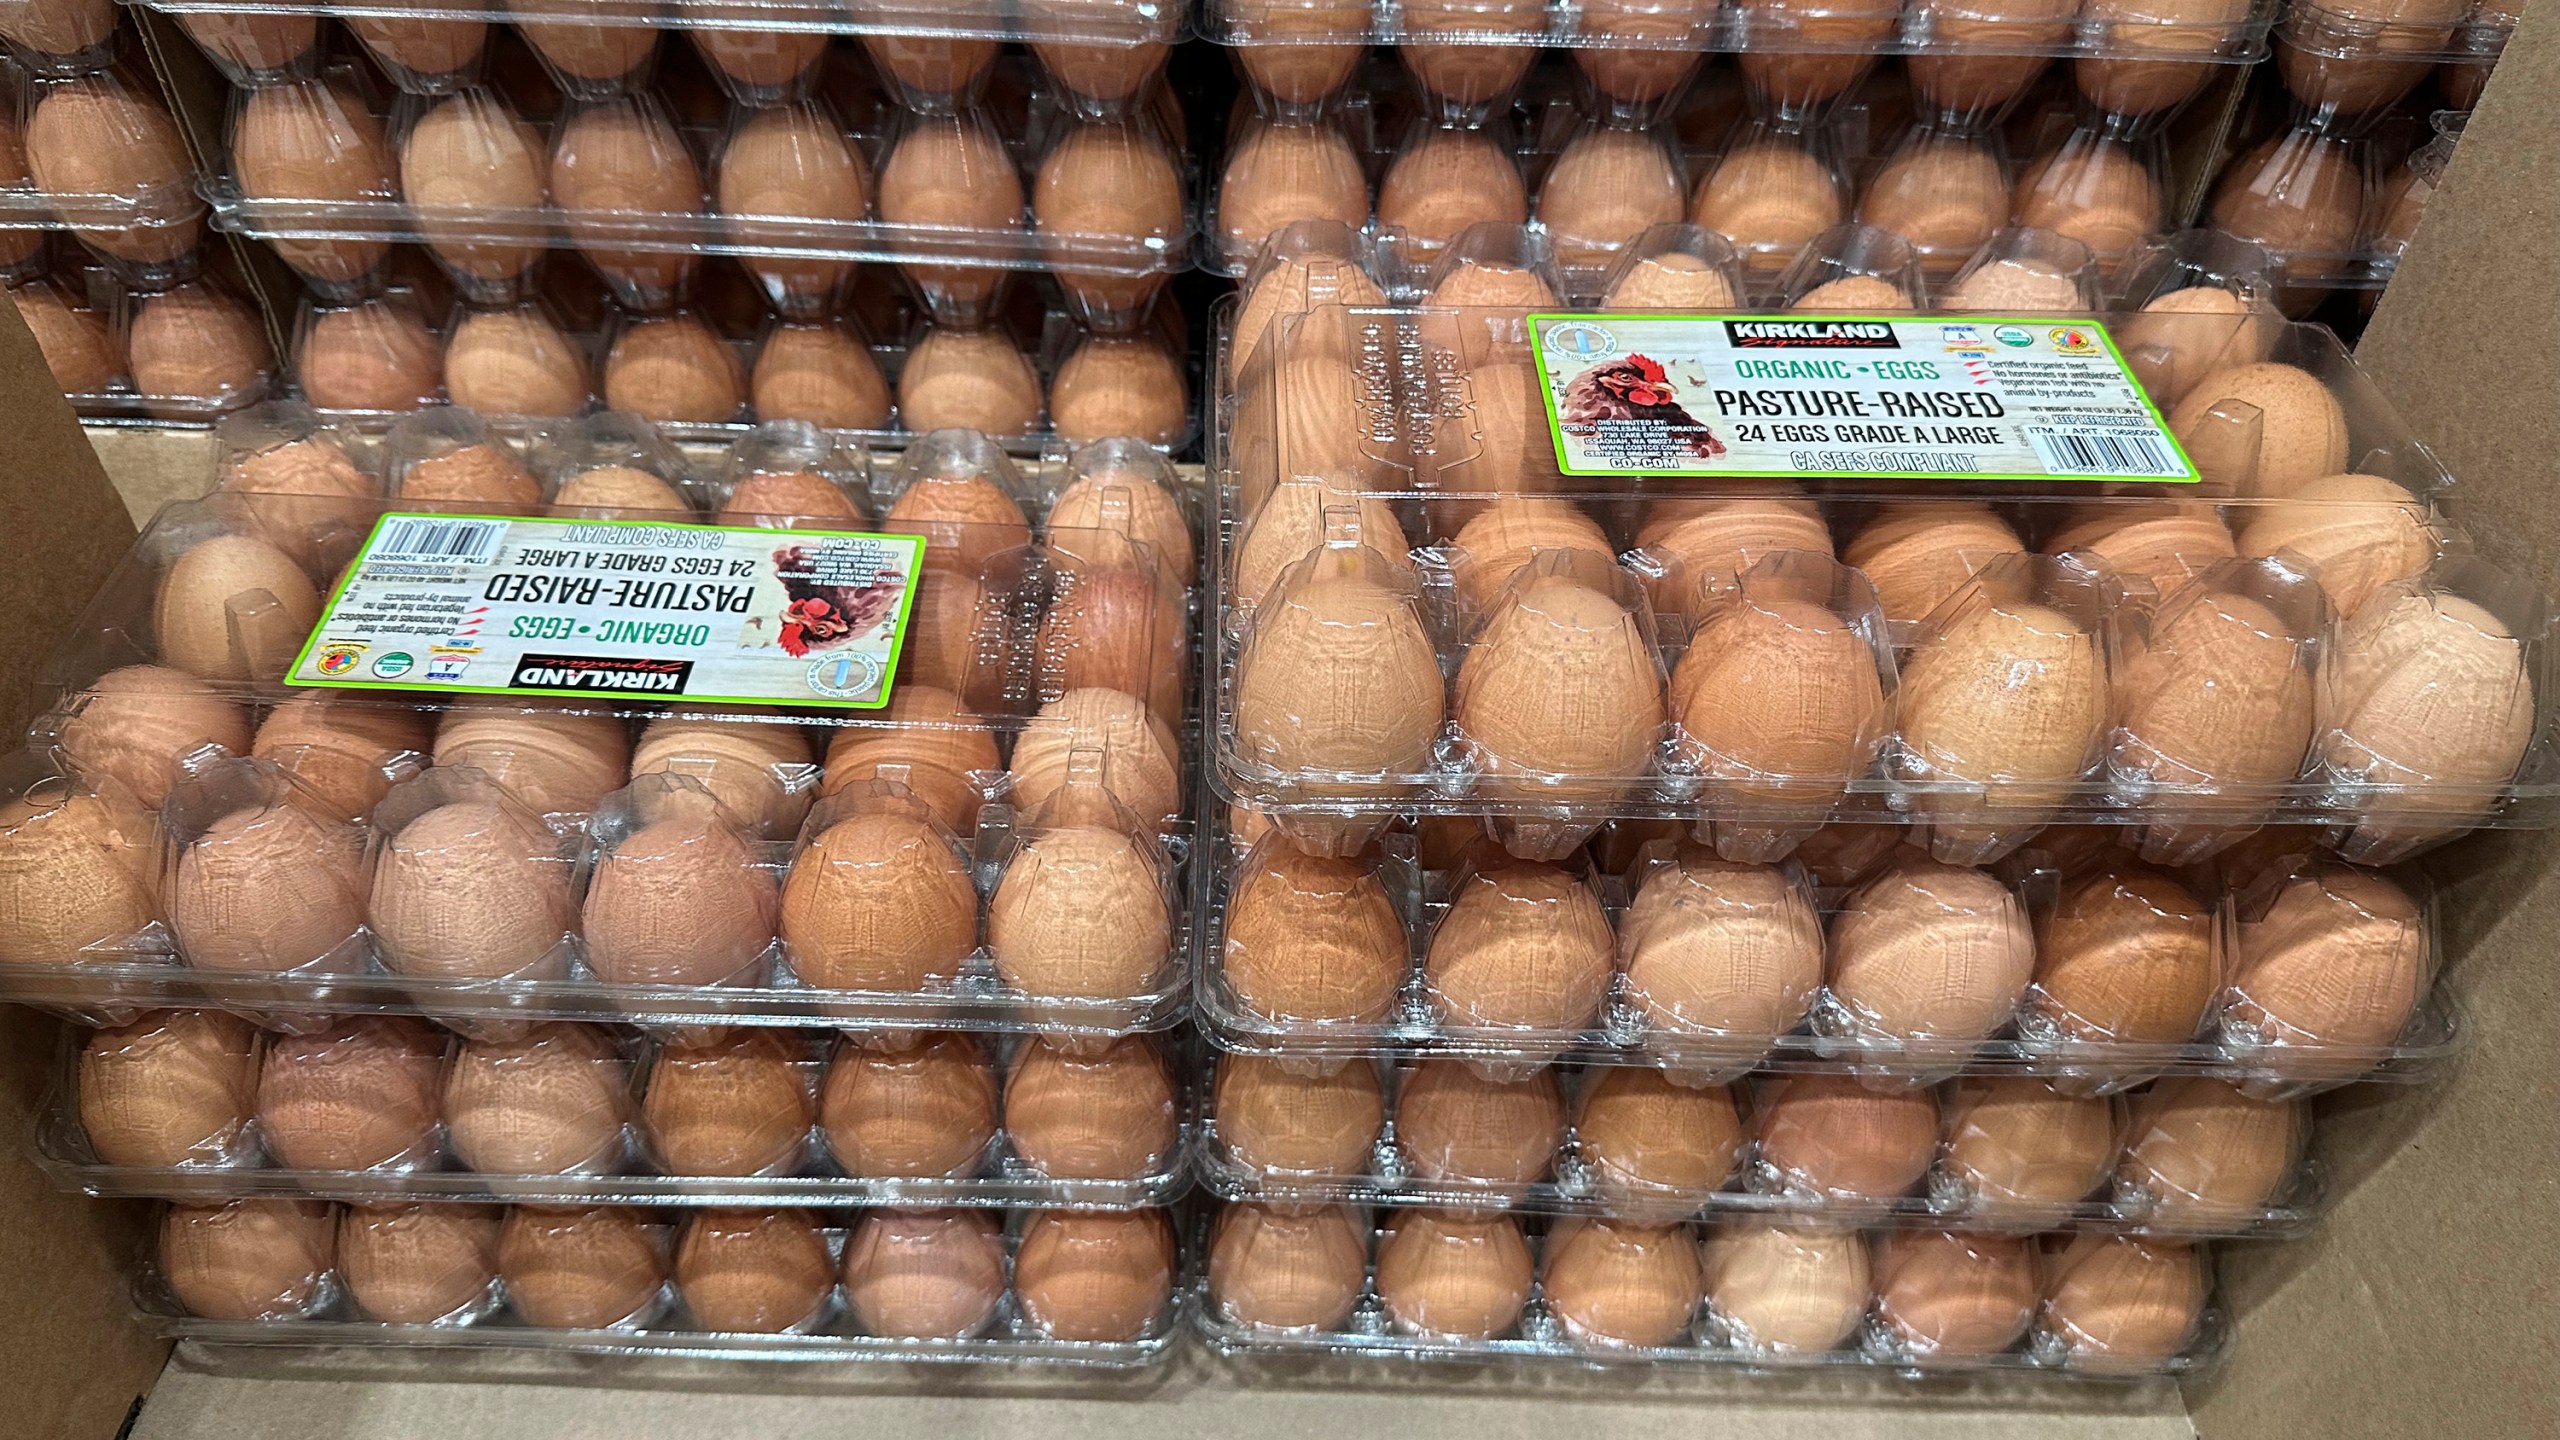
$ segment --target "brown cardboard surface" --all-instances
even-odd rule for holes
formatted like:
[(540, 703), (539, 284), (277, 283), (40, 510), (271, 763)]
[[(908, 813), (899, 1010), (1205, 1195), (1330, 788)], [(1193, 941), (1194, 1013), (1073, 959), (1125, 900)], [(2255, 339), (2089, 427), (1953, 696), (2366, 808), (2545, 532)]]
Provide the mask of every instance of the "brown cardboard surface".
[[(2448, 883), (2448, 938), (2473, 1047), (2448, 1084), (2408, 1096), (2330, 1106), (2326, 1143), (2350, 1193), (2312, 1242), (2229, 1251), (2225, 1274), (2243, 1309), (2240, 1362), (2191, 1396), (2202, 1437), (2447, 1435), (2472, 1440), (2560, 1435), (2560, 1272), (2550, 1261), (2560, 1207), (2560, 968), (2560, 836), (2488, 835), (2432, 856), (2428, 868)], [(2546, 9), (2527, 18), (2361, 348), (2360, 358), (2419, 435), (2434, 443), (2460, 481), (2455, 515), (2486, 556), (2560, 594), (2560, 514), (2554, 514), (2554, 455), (2560, 455), (2560, 331), (2551, 318), (2560, 260), (2560, 14)]]

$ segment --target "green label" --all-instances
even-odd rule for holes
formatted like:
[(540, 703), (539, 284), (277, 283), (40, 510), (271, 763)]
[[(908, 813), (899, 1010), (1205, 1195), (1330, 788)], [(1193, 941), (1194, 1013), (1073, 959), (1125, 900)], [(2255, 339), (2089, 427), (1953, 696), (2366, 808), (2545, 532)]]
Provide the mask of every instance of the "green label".
[(886, 705), (925, 543), (917, 536), (817, 530), (769, 530), (655, 522), (392, 513), (382, 516), (333, 594), (285, 681), (290, 685), (421, 692), (606, 696), (877, 709)]
[(2200, 476), (2100, 322), (1982, 316), (1540, 314), (1529, 317), (1551, 433), (1562, 473), (1582, 476), (1662, 474), (1748, 478), (1832, 476), (1920, 479), (2194, 483)]

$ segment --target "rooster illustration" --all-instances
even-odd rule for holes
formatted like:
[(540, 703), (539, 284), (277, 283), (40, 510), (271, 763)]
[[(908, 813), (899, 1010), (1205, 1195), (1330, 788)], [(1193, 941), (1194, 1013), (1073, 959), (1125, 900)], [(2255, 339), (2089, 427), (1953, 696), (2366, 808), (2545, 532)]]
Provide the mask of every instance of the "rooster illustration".
[(1666, 440), (1710, 461), (1726, 453), (1726, 447), (1706, 425), (1693, 418), (1680, 403), (1662, 365), (1648, 356), (1636, 354), (1586, 368), (1568, 383), (1561, 404), (1561, 418), (1568, 427), (1592, 427), (1606, 421), (1637, 420), (1656, 422), (1664, 427)]
[(785, 653), (796, 658), (856, 639), (893, 615), (900, 586), (895, 576), (883, 576), (861, 586), (826, 583), (816, 578), (820, 570), (805, 547), (797, 546), (775, 552), (776, 571), (788, 597), (777, 642)]

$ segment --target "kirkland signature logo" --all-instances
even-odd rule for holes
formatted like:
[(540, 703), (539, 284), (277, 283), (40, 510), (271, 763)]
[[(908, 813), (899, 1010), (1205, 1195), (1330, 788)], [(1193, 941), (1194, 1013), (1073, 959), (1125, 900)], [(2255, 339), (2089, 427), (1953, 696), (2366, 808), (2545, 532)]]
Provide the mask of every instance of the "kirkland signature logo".
[(652, 694), (683, 694), (688, 684), (693, 661), (640, 658), (603, 658), (528, 654), (519, 658), (508, 688)]
[(1845, 348), (1901, 348), (1893, 326), (1885, 322), (1793, 320), (1725, 321), (1730, 343), (1737, 348), (1794, 347)]

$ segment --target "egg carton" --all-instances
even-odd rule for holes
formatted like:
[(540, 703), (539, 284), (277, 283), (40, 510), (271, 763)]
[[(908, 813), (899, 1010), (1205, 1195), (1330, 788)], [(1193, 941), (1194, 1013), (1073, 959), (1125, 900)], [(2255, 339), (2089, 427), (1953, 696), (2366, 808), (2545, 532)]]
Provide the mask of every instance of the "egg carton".
[[(1345, 1355), (1433, 1361), (1554, 1360), (1583, 1365), (1709, 1365), (1753, 1372), (1856, 1371), (1922, 1381), (1960, 1375), (2114, 1381), (2140, 1375), (2203, 1375), (2227, 1355), (2233, 1327), (2206, 1246), (2117, 1235), (1998, 1236), (1960, 1231), (1860, 1231), (1741, 1220), (1721, 1228), (1414, 1209), (1380, 1219), (1357, 1207), (1301, 1212), (1230, 1205), (1201, 1227), (1204, 1277), (1193, 1303), (1194, 1324), (1211, 1349), (1228, 1356)], [(1429, 1250), (1407, 1261), (1389, 1247), (1410, 1226)], [(1267, 1297), (1254, 1289), (1265, 1265), (1286, 1281)]]
[[(211, 1345), (386, 1350), (528, 1350), (611, 1356), (844, 1363), (854, 1361), (1043, 1363), (1129, 1370), (1161, 1361), (1183, 1332), (1193, 1270), (1182, 1233), (1161, 1210), (1092, 1214), (1014, 1210), (995, 1216), (992, 1234), (986, 1212), (881, 1212), (855, 1217), (784, 1211), (625, 1212), (597, 1206), (559, 1212), (520, 1206), (496, 1222), (498, 1264), (456, 1275), (350, 1274), (337, 1242), (417, 1217), (374, 1217), (333, 1205), (265, 1200), (163, 1212), (161, 1254), (138, 1265), (132, 1292), (134, 1313), (154, 1334)], [(957, 1262), (992, 1274), (960, 1274), (945, 1283), (996, 1283), (985, 1313), (953, 1336), (905, 1337), (864, 1330), (839, 1268), (867, 1227), (899, 1250), (879, 1264), (933, 1265), (941, 1243), (970, 1246)], [(539, 1300), (511, 1294), (505, 1257), (512, 1241), (528, 1259), (576, 1289)], [(365, 1295), (377, 1279), (382, 1308), (427, 1307), (456, 1296), (455, 1308), (431, 1321), (367, 1319)], [(1071, 1268), (1052, 1286), (1042, 1273), (1022, 1280), (1022, 1255), (1054, 1253), (1060, 1265), (1110, 1263), (1109, 1279)], [(581, 1319), (630, 1305), (607, 1323), (543, 1326), (525, 1308)], [(713, 1319), (770, 1329), (710, 1329), (696, 1306), (714, 1306)], [(775, 1312), (806, 1297), (811, 1309), (796, 1321)], [(686, 1298), (685, 1273), (698, 1263), (695, 1301)], [(188, 1294), (219, 1314), (189, 1313)], [(624, 1272), (577, 1274), (578, 1262)], [(391, 1233), (386, 1249), (412, 1237)]]
[(1188, 8), (1177, 0), (878, 0), (591, 0), (528, 0), (521, 4), (466, 0), (448, 4), (419, 0), (136, 0), (154, 10), (175, 15), (311, 15), (353, 20), (428, 19), (473, 20), (494, 24), (528, 21), (623, 27), (781, 31), (1020, 42), (1169, 43), (1184, 35)]
[[(37, 1136), (37, 1160), (64, 1187), (96, 1196), (137, 1196), (204, 1203), (246, 1198), (313, 1198), (363, 1204), (424, 1202), (755, 1206), (951, 1206), (1121, 1210), (1168, 1205), (1187, 1189), (1197, 1104), (1186, 1047), (1142, 1037), (1095, 1049), (1012, 1038), (984, 1048), (969, 1036), (921, 1032), (881, 1048), (789, 1032), (670, 1038), (589, 1026), (567, 1027), (488, 1047), (469, 1046), (422, 1022), (356, 1020), (304, 1036), (261, 1034), (220, 1011), (145, 1015), (130, 1028), (68, 1037)], [(542, 1169), (475, 1170), (443, 1100), (470, 1067), (493, 1109), (520, 1107), (562, 1117), (562, 1130), (546, 1139), (501, 1140), (556, 1160)], [(902, 1123), (902, 1104), (949, 1115), (949, 1134), (986, 1133), (976, 1150), (929, 1174), (923, 1161), (842, 1163), (829, 1129)], [(1129, 1106), (1111, 1125), (1107, 1152), (1069, 1135), (1048, 1163), (1002, 1122), (1026, 1063), (1035, 1083), (1057, 1087), (1050, 1115), (1089, 1118), (1107, 1090)], [(916, 1085), (935, 1072), (962, 1088), (958, 1101), (903, 1090), (896, 1059), (870, 1112), (851, 1090), (834, 1100), (830, 1069), (859, 1067), (862, 1054), (913, 1059)], [(295, 1084), (324, 1115), (392, 1133), (331, 1136), (272, 1123), (267, 1087)], [(138, 1078), (162, 1117), (149, 1136), (99, 1139), (90, 1125), (118, 1125), (117, 1075)], [(798, 1098), (761, 1094), (785, 1113), (749, 1111), (770, 1073), (741, 1073), (738, 1066), (777, 1067)], [(205, 1135), (173, 1144), (170, 1111), (214, 1121)], [(676, 1113), (685, 1104), (741, 1106), (729, 1116)], [(1150, 1074), (1164, 1101), (1152, 1117), (1145, 1109)], [(254, 1111), (229, 1087), (260, 1086)], [(695, 1145), (726, 1156), (715, 1173)], [(688, 1071), (702, 1090), (677, 1091)], [(936, 1135), (945, 1156), (963, 1147)]]
[[(38, 158), (18, 157), (16, 177), (0, 186), (0, 255), (19, 262), (43, 244), (40, 232), (67, 232), (128, 284), (157, 288), (191, 278), (208, 214), (179, 135), (149, 76), (120, 58), (111, 38), (104, 62), (78, 61), (57, 72), (0, 62), (0, 107), (5, 107), (21, 144)], [(32, 58), (21, 48), (12, 53), (21, 61)]]
[[(200, 263), (183, 268), (188, 277), (165, 287), (142, 289), (126, 283), (120, 272), (66, 242), (37, 243), (20, 268), (8, 273), (9, 291), (67, 399), (85, 423), (207, 428), (225, 414), (265, 399), (277, 383), (266, 334), (255, 309), (228, 278), (205, 274)], [(154, 356), (153, 381), (185, 377), (197, 382), (193, 393), (143, 390), (131, 359), (137, 331)], [(256, 349), (244, 367), (214, 353), (218, 341)], [(228, 334), (212, 333), (218, 323)]]
[[(2261, 1099), (2305, 1095), (2356, 1080), (2419, 1081), (2461, 1047), (2459, 1005), (2437, 975), (2436, 901), (2423, 880), (2286, 854), (2240, 883), (2195, 870), (2177, 877), (2095, 848), (2065, 857), (2030, 848), (1994, 872), (1940, 866), (1914, 848), (1892, 850), (1854, 887), (1819, 889), (1799, 862), (1738, 866), (1697, 847), (1653, 840), (1627, 875), (1607, 873), (1582, 855), (1525, 867), (1479, 839), (1450, 872), (1421, 871), (1403, 834), (1348, 860), (1313, 859), (1275, 830), (1238, 862), (1211, 863), (1194, 1005), (1221, 1048), (1287, 1060), (1427, 1056), (1530, 1069), (1555, 1060), (1657, 1066), (1689, 1083), (1720, 1083), (1753, 1072), (1847, 1075), (1910, 1086), (1960, 1075), (2046, 1078), (2083, 1093), (2121, 1091), (2163, 1074), (2228, 1079)], [(2168, 923), (2211, 956), (2188, 1035), (2176, 1041), (2125, 1040), (2097, 1008), (2131, 999), (2089, 991), (2053, 937), (2057, 923), (2096, 940), (2109, 926), (2186, 915)], [(1757, 964), (1783, 965), (1776, 950), (1801, 945), (1802, 974), (1697, 1005), (1766, 1005), (1772, 1034), (1653, 990), (1637, 972), (1680, 963), (1676, 947), (1647, 960), (1647, 931), (1699, 912), (1769, 927), (1758, 940), (1728, 940), (1708, 925), (1698, 943), (1749, 947)], [(2375, 983), (2387, 1009), (2319, 1022), (2326, 1035), (2274, 1018), (2309, 1002), (2286, 991), (2289, 958), (2368, 933), (2392, 944), (2394, 974)], [(1897, 991), (2001, 932), (2018, 979), (1984, 977), (1960, 1013)], [(1321, 972), (1309, 975), (1267, 944), (1266, 928), (1320, 913), (1339, 926)], [(1909, 924), (1910, 957), (1851, 968), (1853, 939), (1897, 949)], [(1535, 945), (1546, 958), (1532, 971), (1506, 959), (1505, 945)]]
[[(1218, 1056), (1197, 1164), (1201, 1184), (1221, 1198), (1277, 1205), (1347, 1203), (1673, 1220), (1740, 1218), (1898, 1228), (1964, 1226), (1990, 1231), (2085, 1230), (2176, 1237), (2295, 1237), (2309, 1232), (2329, 1203), (2326, 1169), (2307, 1153), (2309, 1108), (2291, 1100), (2256, 1101), (2218, 1080), (2163, 1080), (2121, 1099), (2072, 1093), (2033, 1079), (1990, 1079), (1859, 1095), (1856, 1081), (1768, 1074), (1724, 1086), (1693, 1086), (1624, 1065), (1490, 1066), (1455, 1060), (1311, 1061)], [(1903, 1148), (1886, 1157), (1884, 1136), (1898, 1132)], [(1215, 1111), (1224, 1105), (1238, 1113), (1227, 1127)]]
[[(2330, 618), (2299, 626), (2301, 675), (2316, 675), (2323, 647), (2352, 656), (2389, 622), (2469, 615), (2482, 641), (2507, 653), (2521, 685), (2474, 696), (2473, 718), (2496, 721), (2496, 755), (2427, 758), (2342, 708), (2325, 711), (2299, 770), (2282, 781), (2214, 783), (2195, 771), (2174, 775), (2128, 749), (2122, 714), (2099, 715), (2081, 770), (2033, 793), (1968, 760), (1931, 761), (1903, 725), (1872, 768), (1825, 778), (1838, 817), (1934, 819), (1943, 859), (1987, 859), (2048, 819), (2220, 827), (2233, 817), (2357, 828), (2349, 859), (2387, 863), (2480, 824), (2514, 827), (2549, 824), (2554, 801), (2548, 604), (2527, 585), (2482, 563), (2430, 502), (2451, 488), (2441, 464), (2404, 430), (2325, 329), (2274, 327), (2268, 363), (2207, 390), (2183, 376), (2239, 333), (2243, 320), (2154, 313), (2118, 318), (2135, 375), (2182, 399), (2173, 420), (2208, 475), (2205, 487), (1982, 484), (1955, 479), (1919, 486), (1812, 475), (1801, 486), (1761, 480), (1746, 492), (1821, 512), (1821, 534), (1735, 542), (1816, 547), (1796, 554), (1745, 551), (1746, 571), (1680, 574), (1642, 544), (1663, 503), (1700, 498), (1690, 481), (1557, 478), (1516, 312), (1324, 306), (1263, 341), (1233, 399), (1212, 415), (1216, 507), (1213, 772), (1222, 791), (1260, 810), (1354, 822), (1403, 810), (1550, 819), (1766, 813), (1791, 778), (1683, 765), (1679, 741), (1617, 771), (1502, 778), (1465, 725), (1444, 718), (1426, 754), (1373, 774), (1284, 770), (1261, 759), (1245, 736), (1291, 716), (1239, 717), (1245, 655), (1266, 613), (1290, 618), (1307, 588), (1357, 574), (1392, 590), (1445, 676), (1467, 676), (1475, 644), (1522, 588), (1564, 579), (1607, 600), (1654, 677), (1674, 673), (1693, 628), (1662, 588), (1710, 621), (1719, 595), (1829, 603), (1838, 622), (1869, 639), (1887, 693), (1970, 621), (2028, 595), (2073, 614), (2094, 647), (2122, 659), (2214, 594), (2300, 587)], [(1951, 593), (1882, 598), (1901, 585), (1894, 528), (1862, 533), (1876, 516), (1926, 532), (1932, 509), (1977, 518), (1987, 505), (1997, 519), (1982, 548), (2064, 552), (1991, 560)], [(2132, 556), (2117, 532), (2176, 497), (2211, 505), (2238, 536), (2269, 520), (2260, 559), (2216, 559), (2234, 540), (2199, 536), (2193, 563)], [(1572, 505), (1555, 523), (1589, 539), (1522, 535), (1491, 569), (1477, 568), (1457, 534), (1488, 502), (1524, 492)], [(2326, 550), (2289, 530), (2371, 516), (2377, 498), (2412, 528)], [(2299, 406), (2335, 453), (2264, 444)], [(1290, 497), (1267, 547), (1246, 532), (1258, 488)], [(2364, 472), (2369, 481), (2297, 501), (2272, 494), (2310, 483), (2309, 469)], [(2367, 592), (2346, 577), (2388, 552), (2403, 577)], [(1868, 570), (1855, 573), (1821, 552), (1837, 543)], [(1858, 593), (1882, 573), (1873, 607)]]

